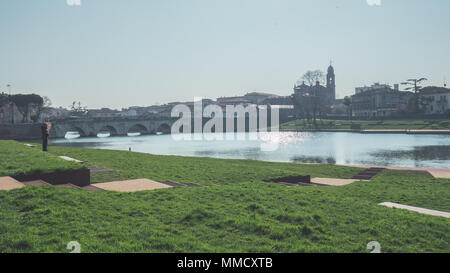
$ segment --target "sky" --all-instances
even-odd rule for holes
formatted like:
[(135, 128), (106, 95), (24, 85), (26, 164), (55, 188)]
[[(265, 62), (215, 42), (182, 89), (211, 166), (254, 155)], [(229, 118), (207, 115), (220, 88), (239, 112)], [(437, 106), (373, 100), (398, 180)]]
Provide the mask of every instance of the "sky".
[(195, 97), (212, 98), (239, 95), (254, 91), (290, 95), (294, 84), (308, 70), (318, 69), (326, 71), (331, 60), (335, 69), (338, 98), (353, 94), (355, 87), (369, 85), (375, 82), (393, 84), (417, 77), (427, 77), (430, 85), (442, 86), (445, 78), (450, 80), (450, 1), (446, 0), (32, 0), (0, 0), (0, 91), (8, 92), (6, 85), (11, 84), (12, 93), (36, 93), (50, 98), (55, 106), (67, 107), (75, 100), (90, 108), (142, 106), (178, 101), (192, 101)]

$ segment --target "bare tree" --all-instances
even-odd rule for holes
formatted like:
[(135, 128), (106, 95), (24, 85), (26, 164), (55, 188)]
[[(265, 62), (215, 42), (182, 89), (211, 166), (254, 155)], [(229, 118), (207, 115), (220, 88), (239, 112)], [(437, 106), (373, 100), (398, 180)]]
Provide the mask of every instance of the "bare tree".
[(87, 111), (87, 107), (81, 105), (81, 102), (78, 102), (74, 101), (70, 107), (70, 109), (74, 115), (79, 116), (84, 115)]
[(320, 70), (315, 70), (313, 71), (309, 70), (303, 75), (301, 79), (308, 83), (310, 86), (315, 85), (316, 82), (322, 83), (324, 82), (325, 74)]

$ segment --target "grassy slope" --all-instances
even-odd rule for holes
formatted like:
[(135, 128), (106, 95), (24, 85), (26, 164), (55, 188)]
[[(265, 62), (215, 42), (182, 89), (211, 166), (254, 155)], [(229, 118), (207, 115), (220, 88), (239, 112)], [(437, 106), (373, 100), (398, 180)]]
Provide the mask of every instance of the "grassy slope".
[(82, 165), (75, 162), (70, 162), (59, 158), (51, 154), (42, 152), (36, 148), (31, 148), (24, 145), (25, 144), (12, 141), (0, 141), (0, 177), (21, 174), (25, 174), (39, 172), (49, 172), (59, 170), (79, 169), (84, 167)]
[[(350, 178), (362, 170), (358, 168), (353, 168), (331, 165), (303, 165), (292, 163), (280, 163), (264, 162), (252, 160), (232, 160), (208, 158), (152, 155), (141, 153), (133, 153), (121, 151), (85, 149), (52, 146), (49, 151), (61, 155), (66, 155), (92, 164), (102, 166), (114, 170), (113, 175), (118, 176), (122, 175), (125, 178), (140, 178), (145, 177), (160, 181), (190, 182), (207, 185), (224, 184), (231, 184), (239, 182), (246, 182), (259, 181), (269, 178), (273, 178), (291, 175), (309, 174), (315, 177), (325, 177)], [(105, 182), (109, 177), (93, 175), (92, 182)]]
[(115, 151), (52, 147), (52, 152), (71, 156), (98, 166), (109, 167), (118, 175), (184, 182), (194, 182), (214, 186), (199, 188), (174, 188), (155, 191), (132, 193), (94, 192), (49, 187), (41, 188), (27, 188), (0, 193), (0, 251), (50, 251), (67, 252), (65, 246), (70, 241), (80, 241), (83, 252), (133, 252), (137, 251), (154, 252), (218, 252), (367, 252), (366, 243), (374, 240), (381, 242), (382, 252), (450, 252), (449, 219), (418, 214), (413, 212), (386, 208), (377, 205), (381, 200), (450, 211), (450, 180), (432, 178), (426, 173), (412, 172), (386, 171), (370, 182), (360, 182), (344, 187), (287, 187), (282, 185), (261, 182), (261, 179), (290, 174), (308, 173), (324, 177), (350, 177), (359, 169), (321, 165), (304, 165), (284, 163), (271, 163), (243, 160), (228, 160), (161, 156)]
[[(322, 121), (318, 120), (316, 129), (350, 129), (352, 123), (361, 125), (361, 129), (432, 129), (436, 130), (439, 129), (450, 130), (450, 121), (446, 120), (442, 121), (387, 121), (380, 123), (377, 121), (352, 121), (352, 122), (344, 120), (340, 121), (324, 120)], [(305, 120), (295, 120), (282, 124), (280, 127), (281, 130), (298, 130), (306, 128), (309, 128)]]

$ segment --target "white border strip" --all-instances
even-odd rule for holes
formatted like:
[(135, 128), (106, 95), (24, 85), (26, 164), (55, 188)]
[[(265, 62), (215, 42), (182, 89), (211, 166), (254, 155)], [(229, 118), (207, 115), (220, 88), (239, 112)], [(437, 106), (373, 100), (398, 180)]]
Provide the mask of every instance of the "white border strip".
[(386, 202), (378, 204), (384, 206), (391, 208), (405, 209), (407, 210), (414, 211), (420, 213), (434, 216), (438, 216), (448, 218), (450, 218), (450, 213), (446, 212), (439, 211), (426, 209), (417, 207), (410, 206), (394, 203), (389, 202)]

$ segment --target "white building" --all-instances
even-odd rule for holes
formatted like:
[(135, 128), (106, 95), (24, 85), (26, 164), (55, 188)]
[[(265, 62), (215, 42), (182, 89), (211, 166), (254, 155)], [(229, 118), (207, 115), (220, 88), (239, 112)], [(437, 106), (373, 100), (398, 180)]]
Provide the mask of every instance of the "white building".
[(435, 87), (427, 87), (422, 89), (420, 93), (423, 101), (426, 114), (444, 114), (450, 111), (450, 89), (441, 87)]
[[(387, 84), (374, 83), (373, 85), (369, 86), (359, 87), (355, 88), (355, 94), (364, 93), (362, 92), (370, 91), (383, 90), (387, 89), (391, 89), (391, 86)], [(398, 84), (396, 84), (394, 90), (397, 91), (398, 91)]]

